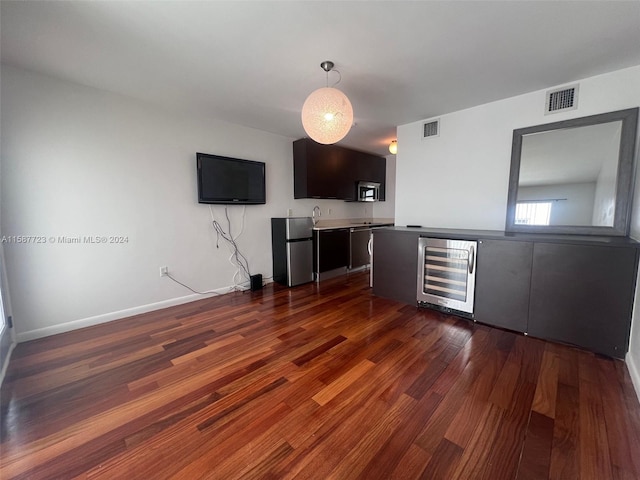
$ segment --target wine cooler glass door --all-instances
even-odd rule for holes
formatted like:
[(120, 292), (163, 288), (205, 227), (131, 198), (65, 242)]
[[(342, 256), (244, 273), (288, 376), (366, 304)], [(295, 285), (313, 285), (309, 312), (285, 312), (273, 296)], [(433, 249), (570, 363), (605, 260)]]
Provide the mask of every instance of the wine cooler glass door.
[(473, 313), (475, 282), (475, 269), (477, 242), (472, 241), (424, 238), (419, 239), (418, 283), (417, 302), (436, 305), (471, 314)]

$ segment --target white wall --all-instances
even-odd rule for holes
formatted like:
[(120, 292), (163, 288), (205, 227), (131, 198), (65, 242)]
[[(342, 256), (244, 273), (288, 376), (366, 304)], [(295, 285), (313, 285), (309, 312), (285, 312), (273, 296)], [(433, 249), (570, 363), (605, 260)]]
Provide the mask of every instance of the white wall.
[[(546, 89), (441, 116), (440, 136), (421, 140), (422, 121), (401, 126), (397, 128), (399, 149), (397, 156), (396, 179), (396, 225), (419, 224), (430, 227), (443, 227), (500, 230), (504, 229), (513, 129), (640, 106), (640, 65), (579, 81), (580, 87), (577, 110), (544, 116), (544, 105)], [(630, 349), (626, 359), (640, 398), (640, 288), (637, 288), (631, 331)], [(640, 241), (640, 175), (636, 173), (636, 186), (632, 224), (632, 237)]]
[[(208, 206), (197, 204), (195, 176), (195, 152), (205, 152), (266, 162), (267, 205), (246, 207), (245, 228), (237, 243), (249, 260), (251, 272), (271, 277), (270, 216), (286, 216), (289, 207), (295, 216), (309, 216), (315, 203), (323, 209), (323, 218), (361, 218), (364, 212), (362, 204), (325, 200), (293, 200), (292, 139), (221, 122), (168, 112), (128, 98), (2, 65), (1, 75), (2, 185), (2, 234), (50, 237), (69, 236), (127, 236), (128, 244), (4, 244), (14, 322), (19, 340), (34, 338), (193, 299), (189, 291), (158, 275), (160, 266), (166, 265), (177, 278), (199, 290), (222, 289), (233, 285), (235, 269), (228, 261), (231, 252), (223, 242), (216, 249), (216, 236), (211, 226)], [(230, 207), (234, 234), (240, 230), (243, 207)], [(214, 212), (225, 228), (224, 208), (216, 205)]]
[[(2, 383), (6, 370), (8, 366), (11, 353), (15, 345), (15, 328), (9, 328), (7, 320), (8, 316), (12, 315), (8, 286), (6, 275), (4, 248), (4, 243), (0, 242), (0, 292), (2, 296), (2, 307), (5, 318), (5, 327), (3, 331), (0, 335), (0, 386)], [(0, 155), (0, 198), (1, 200), (2, 170), (2, 164)], [(0, 239), (2, 236), (1, 208), (0, 210)], [(0, 83), (1, 86), (1, 78)]]
[(514, 129), (632, 107), (640, 105), (640, 65), (607, 74), (580, 80), (579, 104), (576, 110), (544, 116), (545, 89), (441, 116), (440, 135), (422, 140), (421, 135), (422, 121), (399, 126), (397, 130), (399, 147), (396, 170), (396, 224), (419, 224), (432, 227), (500, 230), (504, 229), (510, 161), (512, 136)]
[[(15, 328), (10, 328), (6, 319), (8, 316), (12, 315), (6, 275), (4, 248), (4, 244), (0, 242), (0, 292), (2, 296), (1, 302), (5, 317), (5, 327), (3, 331), (0, 335), (0, 384), (1, 386), (8, 365), (12, 350), (15, 345)], [(0, 197), (1, 199), (2, 171), (2, 164), (0, 155)], [(0, 238), (2, 237), (1, 214), (2, 213), (0, 208)]]
[[(0, 385), (2, 384), (13, 348), (15, 347), (15, 329), (9, 327), (7, 319), (12, 313), (7, 282), (5, 265), (3, 244), (0, 244), (0, 288), (2, 307), (0, 310), (5, 316), (5, 327), (3, 331), (0, 335)], [(0, 239), (2, 234), (0, 233)]]

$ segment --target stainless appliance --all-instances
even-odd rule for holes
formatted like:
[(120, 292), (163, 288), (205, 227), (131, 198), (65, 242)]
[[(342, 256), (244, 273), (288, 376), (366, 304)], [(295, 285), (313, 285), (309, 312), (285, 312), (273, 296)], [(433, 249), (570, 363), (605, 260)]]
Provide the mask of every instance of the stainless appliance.
[(313, 281), (313, 243), (312, 239), (313, 227), (313, 221), (311, 217), (290, 217), (286, 218), (271, 218), (272, 232), (272, 244), (273, 280), (289, 287)]
[(367, 248), (370, 258), (370, 266), (369, 285), (372, 289), (373, 285), (373, 230), (372, 228), (371, 232), (368, 244), (367, 243)]
[(364, 202), (371, 202), (378, 201), (379, 197), (380, 183), (359, 181), (357, 185), (357, 201)]
[(369, 240), (367, 244), (367, 250), (369, 257), (369, 286), (373, 288), (373, 277), (374, 265), (373, 261), (374, 261), (373, 255), (374, 251), (374, 231), (378, 229), (383, 228), (390, 226), (393, 226), (393, 222), (388, 224), (379, 224), (371, 228), (370, 231)]
[(477, 242), (473, 241), (427, 238), (420, 238), (418, 245), (418, 277), (417, 300), (419, 306), (434, 307), (443, 311), (462, 315), (469, 318), (473, 318)]
[(369, 257), (369, 286), (373, 288), (373, 274), (374, 268), (373, 270), (374, 260), (373, 255), (374, 247), (373, 249), (374, 237), (374, 231), (380, 228), (388, 227), (389, 226), (393, 226), (393, 222), (389, 224), (380, 224), (370, 229), (370, 233), (369, 240), (367, 244), (367, 250)]

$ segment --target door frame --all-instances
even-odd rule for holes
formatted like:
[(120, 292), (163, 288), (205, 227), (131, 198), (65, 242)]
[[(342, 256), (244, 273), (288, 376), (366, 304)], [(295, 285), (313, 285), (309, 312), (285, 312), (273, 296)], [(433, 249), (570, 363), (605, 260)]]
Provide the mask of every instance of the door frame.
[(0, 385), (2, 385), (12, 352), (16, 345), (15, 336), (15, 332), (12, 323), (8, 321), (11, 314), (11, 307), (8, 287), (8, 283), (3, 245), (0, 242), (0, 308), (0, 315), (4, 314), (5, 327), (0, 334)]

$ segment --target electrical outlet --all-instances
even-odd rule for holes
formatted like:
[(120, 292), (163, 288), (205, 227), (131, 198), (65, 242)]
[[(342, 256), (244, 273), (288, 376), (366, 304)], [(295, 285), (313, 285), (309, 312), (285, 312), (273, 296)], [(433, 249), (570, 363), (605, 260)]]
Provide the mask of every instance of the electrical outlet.
[(332, 210), (330, 207), (328, 210), (328, 215), (331, 215), (332, 214)]
[(290, 217), (293, 215), (293, 211), (292, 209), (288, 209), (287, 212), (287, 216)]
[(161, 266), (160, 269), (160, 276), (163, 277), (168, 275), (169, 273), (168, 267), (166, 266)]

